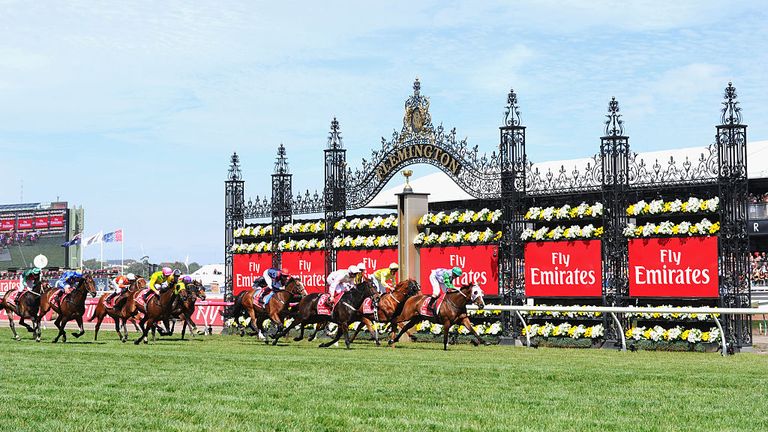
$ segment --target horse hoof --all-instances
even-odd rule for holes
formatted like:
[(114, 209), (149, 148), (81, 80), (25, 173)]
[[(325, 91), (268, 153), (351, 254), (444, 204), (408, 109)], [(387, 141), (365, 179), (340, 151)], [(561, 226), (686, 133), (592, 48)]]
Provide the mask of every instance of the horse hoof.
[(36, 338), (35, 341), (39, 343), (40, 341), (41, 343), (41, 339), (40, 338)]
[(480, 345), (479, 344), (477, 341), (472, 340), (471, 343), (472, 345), (476, 347)]
[(136, 345), (139, 345), (141, 341), (142, 340), (138, 340), (134, 341), (135, 346)]
[(82, 336), (84, 334), (82, 333), (79, 334), (75, 333), (71, 335), (74, 336), (76, 338), (78, 338)]
[(484, 346), (488, 346), (493, 345), (490, 342), (486, 341), (484, 341), (483, 344)]
[(22, 339), (18, 336), (16, 336), (12, 338), (15, 339), (13, 340), (19, 341)]
[(417, 340), (418, 340), (416, 336), (411, 336), (413, 335), (409, 336), (411, 342), (417, 342)]
[(294, 337), (293, 340), (296, 342), (298, 342), (302, 340), (303, 338), (298, 337)]

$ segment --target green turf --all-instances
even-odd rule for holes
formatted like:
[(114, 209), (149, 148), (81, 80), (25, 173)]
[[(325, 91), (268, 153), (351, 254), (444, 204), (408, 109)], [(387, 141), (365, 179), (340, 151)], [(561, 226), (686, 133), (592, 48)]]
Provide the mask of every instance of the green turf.
[(530, 430), (553, 431), (592, 430), (768, 430), (768, 356), (744, 354), (724, 358), (717, 354), (650, 352), (625, 353), (601, 350), (528, 349), (496, 346), (488, 347), (455, 346), (444, 353), (437, 344), (407, 343), (396, 349), (377, 348), (368, 342), (354, 345), (351, 351), (340, 348), (318, 349), (314, 343), (293, 343), (269, 348), (253, 339), (232, 336), (211, 336), (188, 342), (168, 339), (148, 345), (119, 344), (113, 332), (103, 332), (104, 341), (91, 344), (92, 331), (71, 343), (53, 345), (51, 332), (44, 332), (44, 343), (12, 341), (5, 323), (0, 332), (0, 430), (142, 430), (368, 430), (375, 431), (450, 430)]

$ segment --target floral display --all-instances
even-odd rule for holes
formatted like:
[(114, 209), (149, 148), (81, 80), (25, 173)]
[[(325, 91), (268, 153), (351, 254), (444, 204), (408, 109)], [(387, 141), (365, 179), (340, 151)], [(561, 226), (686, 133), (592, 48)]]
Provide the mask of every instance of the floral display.
[[(502, 324), (498, 322), (489, 323), (473, 324), (473, 327), (479, 335), (499, 335), (502, 331)], [(426, 320), (419, 323), (414, 327), (417, 332), (426, 333), (430, 333), (434, 335), (439, 335), (443, 333), (444, 325), (432, 323)], [(463, 335), (471, 334), (471, 330), (463, 325), (453, 325), (449, 330), (450, 334), (454, 332)]]
[(670, 221), (665, 221), (658, 223), (651, 222), (638, 226), (631, 223), (627, 224), (623, 231), (624, 236), (631, 238), (669, 236), (701, 236), (712, 235), (718, 233), (720, 229), (720, 222), (713, 223), (705, 218), (697, 223), (693, 223), (685, 221), (676, 224)]
[(500, 240), (502, 235), (502, 231), (494, 231), (489, 228), (483, 231), (473, 231), (467, 232), (463, 230), (456, 232), (451, 232), (447, 231), (439, 234), (431, 233), (428, 235), (425, 233), (420, 233), (414, 240), (414, 244), (418, 246), (447, 245), (456, 245), (473, 244), (492, 243)]
[(434, 226), (458, 224), (485, 223), (495, 223), (501, 218), (501, 210), (492, 210), (484, 208), (479, 211), (468, 210), (462, 211), (455, 211), (448, 213), (444, 212), (432, 213), (427, 213), (420, 218), (418, 224), (422, 226)]
[(538, 229), (526, 228), (521, 235), (521, 240), (526, 241), (566, 240), (593, 239), (603, 237), (604, 227), (597, 227), (590, 224), (582, 227), (577, 225), (573, 225), (569, 227), (561, 226), (557, 226), (553, 228), (546, 227), (542, 227)]
[[(595, 318), (602, 317), (602, 312), (561, 311), (521, 311), (520, 314), (524, 316), (529, 316), (533, 318), (572, 318)], [(555, 307), (559, 307), (563, 305), (552, 305)]]
[(690, 197), (686, 202), (679, 199), (673, 201), (653, 200), (649, 202), (642, 200), (629, 206), (626, 211), (628, 216), (657, 215), (684, 213), (715, 212), (719, 209), (719, 197), (715, 197), (710, 199), (701, 199), (694, 197)]
[[(715, 317), (719, 317), (720, 313), (707, 314), (685, 313), (681, 312), (677, 313), (660, 313), (656, 312), (652, 313), (641, 313), (631, 312), (624, 315), (628, 318), (651, 319), (679, 320), (700, 321), (708, 321)], [(679, 306), (665, 305), (660, 306), (646, 306), (644, 307), (670, 308), (680, 308)]]
[(335, 237), (332, 242), (332, 248), (379, 248), (394, 247), (398, 245), (398, 235), (374, 235), (366, 236), (360, 235), (352, 237), (354, 236)]
[(556, 325), (548, 322), (544, 324), (533, 324), (525, 326), (523, 330), (523, 335), (538, 336), (546, 338), (553, 337), (559, 337), (575, 339), (587, 338), (588, 339), (594, 339), (603, 338), (605, 331), (603, 324), (598, 324), (593, 326), (577, 325), (573, 325), (569, 323), (563, 323)]
[(231, 252), (236, 253), (255, 253), (270, 252), (272, 249), (272, 242), (258, 242), (260, 243), (240, 244), (233, 244), (230, 249)]
[(385, 229), (396, 228), (398, 225), (398, 219), (396, 215), (390, 215), (386, 216), (378, 216), (370, 218), (366, 217), (363, 218), (341, 219), (334, 224), (333, 229), (337, 231), (352, 230), (379, 229)]
[(255, 237), (272, 236), (272, 225), (257, 225), (255, 226), (249, 226), (241, 228), (238, 228), (233, 231), (233, 235), (235, 238), (242, 237)]
[(663, 341), (682, 341), (692, 343), (704, 342), (703, 343), (717, 342), (720, 337), (720, 331), (715, 326), (704, 332), (696, 328), (686, 329), (678, 326), (667, 329), (660, 326), (652, 327), (633, 327), (626, 330), (625, 335), (628, 340), (647, 340), (656, 342)]
[(280, 231), (284, 234), (291, 233), (295, 234), (300, 233), (320, 233), (324, 232), (325, 228), (325, 223), (319, 219), (318, 221), (314, 221), (301, 223), (295, 223), (287, 224), (281, 227)]
[(288, 240), (283, 240), (278, 243), (278, 251), (296, 251), (315, 250), (319, 250), (324, 249), (325, 245), (325, 241), (322, 239), (313, 238), (309, 239), (305, 239), (297, 240), (292, 239)]
[(538, 207), (531, 207), (526, 213), (524, 217), (526, 220), (537, 221), (546, 221), (590, 218), (601, 217), (605, 211), (602, 203), (595, 203), (591, 205), (583, 202), (577, 206), (565, 205), (561, 207), (548, 207), (544, 208)]

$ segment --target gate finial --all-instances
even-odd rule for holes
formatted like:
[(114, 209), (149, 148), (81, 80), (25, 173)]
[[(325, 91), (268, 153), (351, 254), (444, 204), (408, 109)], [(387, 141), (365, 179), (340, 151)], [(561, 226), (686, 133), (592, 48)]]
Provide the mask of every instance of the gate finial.
[(339, 123), (335, 116), (331, 122), (331, 126), (329, 134), (328, 143), (328, 149), (339, 149), (343, 148), (342, 139), (340, 131)]
[(623, 125), (623, 120), (621, 120), (621, 116), (619, 113), (619, 104), (615, 97), (613, 97), (609, 103), (607, 119), (605, 123), (605, 132), (606, 136), (623, 136), (624, 132)]
[(513, 89), (511, 89), (508, 95), (504, 123), (507, 126), (518, 126), (522, 125), (517, 97), (517, 96)]
[(723, 125), (732, 125), (741, 124), (741, 109), (738, 105), (736, 88), (735, 88), (730, 81), (725, 89), (723, 105), (721, 119)]
[(420, 94), (420, 86), (421, 88), (420, 82), (418, 77), (416, 77), (414, 82), (413, 84), (414, 96), (417, 96), (417, 98)]
[(287, 161), (285, 148), (282, 142), (279, 147), (275, 164), (275, 168), (274, 173), (277, 174), (289, 174), (288, 162)]
[(239, 160), (239, 157), (235, 151), (231, 157), (230, 164), (228, 175), (228, 181), (238, 181), (242, 178)]

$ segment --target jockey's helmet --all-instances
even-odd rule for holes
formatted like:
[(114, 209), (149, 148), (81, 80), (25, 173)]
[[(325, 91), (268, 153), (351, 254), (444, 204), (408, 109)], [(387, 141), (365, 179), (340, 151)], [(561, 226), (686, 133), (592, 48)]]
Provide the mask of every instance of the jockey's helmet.
[(348, 272), (351, 274), (356, 274), (360, 272), (360, 271), (356, 265), (352, 265), (348, 268)]
[(177, 278), (181, 276), (181, 271), (177, 269), (173, 271), (173, 276)]
[(162, 270), (162, 274), (165, 276), (169, 276), (173, 274), (173, 270), (169, 267), (163, 267)]
[(463, 273), (462, 269), (458, 267), (454, 267), (452, 270), (452, 274), (456, 277), (460, 277)]
[(130, 281), (135, 281), (137, 279), (134, 273), (128, 273), (126, 276), (126, 278)]
[(191, 276), (187, 275), (186, 275), (182, 277), (182, 281), (186, 284), (188, 284), (192, 282), (192, 280)]
[(130, 284), (129, 279), (125, 276), (121, 275), (116, 278), (115, 283), (119, 286), (117, 287), (123, 288), (128, 285)]
[(394, 271), (399, 270), (399, 265), (396, 263), (394, 262), (389, 265), (389, 269)]

